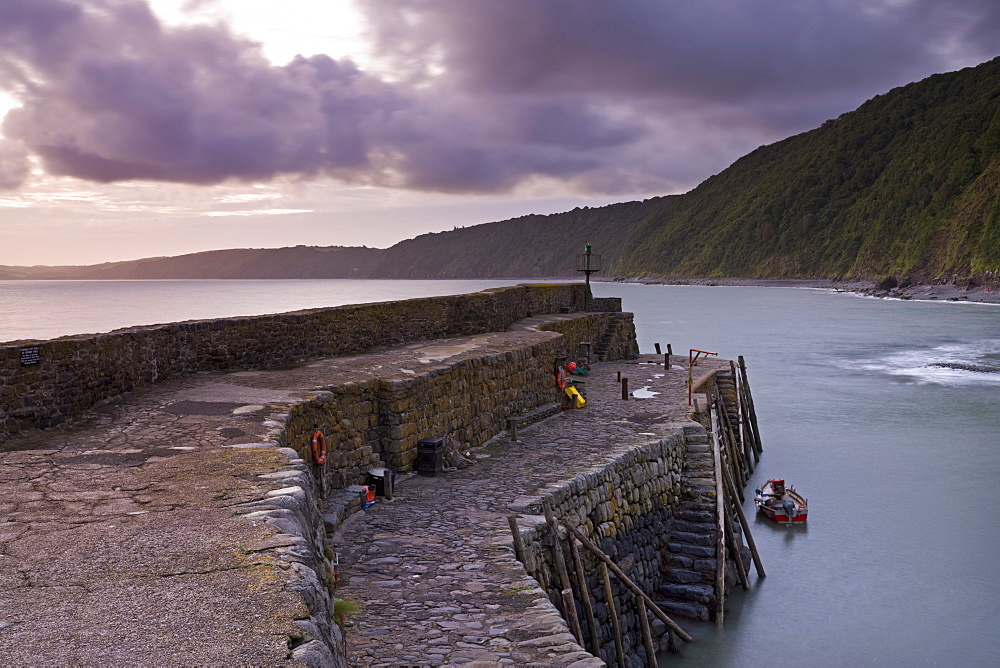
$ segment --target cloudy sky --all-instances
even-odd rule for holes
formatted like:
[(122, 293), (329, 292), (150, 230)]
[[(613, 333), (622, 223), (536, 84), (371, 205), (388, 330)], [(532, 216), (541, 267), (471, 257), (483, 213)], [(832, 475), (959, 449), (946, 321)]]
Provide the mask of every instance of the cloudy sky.
[(547, 213), (688, 190), (754, 148), (815, 127), (877, 94), (936, 73), (976, 65), (1000, 54), (1000, 3), (993, 0), (235, 0), (0, 0), (0, 264), (83, 264), (222, 248), (306, 245), (388, 245), (416, 235), (531, 213)]

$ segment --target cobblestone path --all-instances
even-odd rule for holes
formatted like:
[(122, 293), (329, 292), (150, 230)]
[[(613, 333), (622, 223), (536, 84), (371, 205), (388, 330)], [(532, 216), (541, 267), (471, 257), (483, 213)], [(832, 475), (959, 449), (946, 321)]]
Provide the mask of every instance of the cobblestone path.
[[(413, 475), (398, 481), (392, 501), (379, 498), (373, 506), (353, 516), (330, 543), (341, 555), (343, 578), (338, 594), (363, 603), (363, 612), (347, 636), (352, 658), (361, 666), (438, 665), (553, 665), (553, 653), (563, 654), (573, 640), (537, 589), (536, 583), (514, 559), (508, 522), (509, 506), (518, 496), (533, 495), (548, 484), (564, 480), (597, 464), (615, 447), (648, 441), (687, 417), (686, 368), (674, 367), (668, 375), (660, 364), (630, 362), (599, 363), (587, 380), (588, 405), (580, 410), (569, 410), (520, 431), (516, 444), (503, 435), (473, 452), (477, 463), (464, 469), (435, 476)], [(630, 386), (649, 398), (622, 400), (618, 372), (629, 379)], [(584, 651), (575, 656), (560, 656), (560, 664), (603, 665)]]

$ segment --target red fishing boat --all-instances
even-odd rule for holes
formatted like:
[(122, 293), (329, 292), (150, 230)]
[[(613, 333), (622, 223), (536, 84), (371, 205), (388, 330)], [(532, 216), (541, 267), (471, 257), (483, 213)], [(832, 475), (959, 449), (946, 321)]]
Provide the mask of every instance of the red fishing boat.
[(791, 487), (786, 488), (784, 479), (770, 479), (761, 488), (756, 489), (755, 504), (758, 512), (777, 522), (789, 524), (796, 523), (806, 523), (808, 511), (808, 501)]

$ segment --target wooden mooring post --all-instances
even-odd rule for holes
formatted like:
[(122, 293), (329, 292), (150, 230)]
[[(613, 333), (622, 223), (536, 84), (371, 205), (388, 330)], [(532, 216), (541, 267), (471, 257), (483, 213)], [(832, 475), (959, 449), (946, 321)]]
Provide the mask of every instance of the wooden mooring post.
[(762, 445), (751, 391), (747, 376), (747, 372), (744, 357), (740, 354), (738, 361), (743, 388), (749, 411), (750, 423), (752, 427), (754, 444), (754, 449), (756, 454), (755, 458), (759, 461), (759, 456), (762, 452)]
[(748, 521), (738, 500), (732, 479), (724, 469), (723, 472), (723, 479), (727, 496), (735, 509), (754, 562), (759, 577), (766, 577), (762, 563), (750, 530)]
[(525, 552), (523, 540), (517, 521), (517, 516), (512, 514), (507, 516), (512, 535), (515, 553), (515, 557), (523, 564), (525, 563)]
[(565, 558), (561, 543), (559, 526), (547, 499), (543, 501), (543, 512), (552, 534), (554, 558), (561, 587), (561, 597), (567, 622), (572, 633), (579, 644), (583, 644), (582, 631), (577, 613), (571, 582), (569, 576)]
[(623, 646), (621, 630), (609, 573), (608, 567), (606, 563), (601, 560), (600, 564), (604, 590), (606, 601), (611, 619), (614, 637), (617, 665), (620, 666), (625, 666)]
[(743, 453), (743, 458), (749, 474), (753, 473), (755, 468), (754, 463), (755, 456), (753, 453), (753, 447), (750, 442), (752, 437), (748, 423), (748, 417), (746, 407), (746, 402), (743, 396), (743, 385), (734, 362), (730, 359), (730, 370), (737, 387), (737, 407), (739, 423), (739, 428), (736, 430), (739, 434), (739, 443)]
[(650, 626), (645, 604), (642, 598), (637, 598), (637, 609), (647, 661), (646, 662), (648, 668), (657, 668), (657, 663), (655, 650), (653, 644)]
[(579, 540), (581, 544), (606, 565), (630, 591), (638, 597), (642, 598), (653, 613), (670, 629), (686, 642), (690, 642), (694, 639), (688, 634), (662, 611), (649, 596), (644, 593), (609, 557), (588, 538), (578, 530), (568, 525), (563, 524), (567, 530)]
[(709, 415), (713, 436), (713, 445), (712, 450), (716, 483), (716, 573), (715, 586), (717, 605), (715, 620), (717, 627), (722, 627), (724, 623), (725, 605), (725, 568), (726, 564), (725, 541), (725, 526), (724, 517), (727, 512), (724, 501), (724, 495), (723, 478), (726, 473), (726, 469), (722, 464), (721, 459), (719, 425), (720, 421), (717, 408), (709, 405)]
[(730, 513), (723, 497), (722, 504), (725, 509), (724, 513), (726, 533), (729, 540), (729, 548), (736, 563), (742, 588), (746, 591), (750, 590), (750, 586), (747, 574), (744, 568), (740, 551), (740, 544), (735, 533)]
[(586, 575), (579, 550), (573, 536), (569, 534), (568, 539), (573, 564), (585, 616), (588, 624), (589, 638), (588, 648), (593, 655), (600, 656), (601, 638), (590, 596), (586, 580)]
[(737, 447), (735, 436), (729, 422), (721, 392), (715, 396), (714, 405), (720, 432), (719, 437), (738, 483), (737, 489), (741, 502), (744, 498), (742, 490), (746, 483), (743, 471), (742, 450)]

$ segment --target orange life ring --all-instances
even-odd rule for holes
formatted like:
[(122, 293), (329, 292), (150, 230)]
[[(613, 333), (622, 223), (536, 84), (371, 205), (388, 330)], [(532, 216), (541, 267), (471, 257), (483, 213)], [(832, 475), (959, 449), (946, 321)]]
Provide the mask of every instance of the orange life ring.
[(558, 371), (557, 378), (557, 384), (560, 389), (566, 389), (569, 383), (567, 371), (564, 368), (560, 366)]
[(322, 431), (316, 430), (312, 436), (312, 441), (311, 445), (314, 462), (320, 465), (325, 464), (327, 457), (327, 450), (325, 438)]

